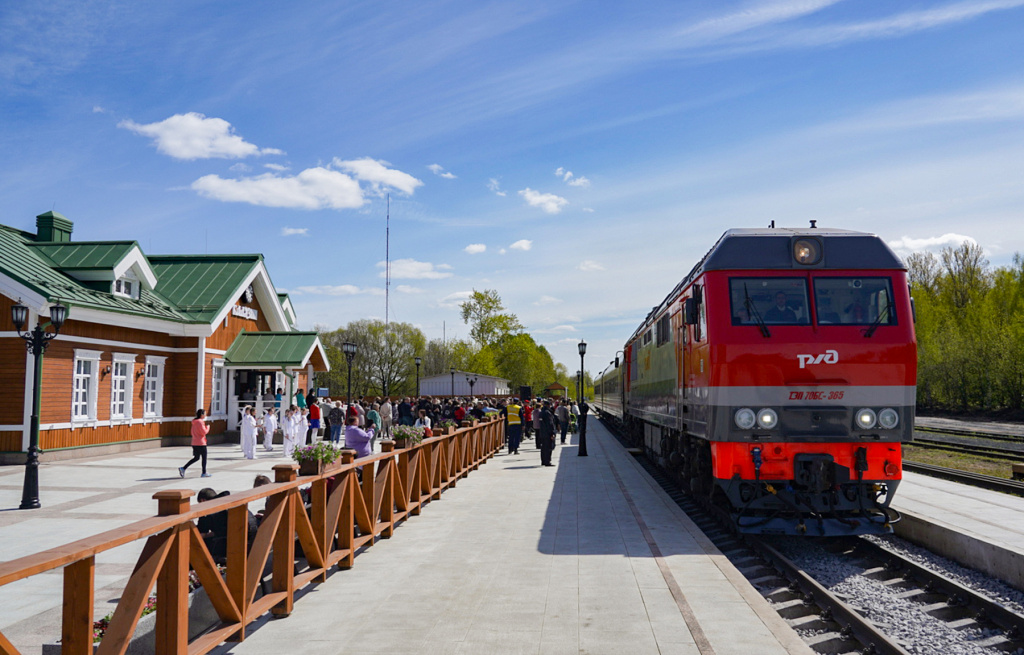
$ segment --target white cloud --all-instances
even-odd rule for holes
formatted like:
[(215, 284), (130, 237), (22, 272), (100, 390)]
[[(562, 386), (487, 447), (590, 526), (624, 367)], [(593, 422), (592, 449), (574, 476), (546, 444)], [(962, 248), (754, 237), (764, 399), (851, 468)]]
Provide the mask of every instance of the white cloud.
[(576, 176), (571, 172), (562, 167), (558, 167), (555, 172), (555, 175), (571, 186), (586, 188), (589, 188), (591, 183), (589, 179), (583, 176)]
[(445, 171), (444, 167), (440, 165), (435, 163), (428, 166), (427, 168), (436, 175), (446, 179), (456, 179), (456, 175), (450, 172)]
[(238, 162), (228, 167), (230, 171), (238, 173), (246, 173), (252, 170), (251, 166), (242, 162)]
[(588, 213), (593, 213), (595, 210), (592, 208), (588, 207), (584, 207), (583, 209), (582, 207), (582, 211)]
[[(445, 264), (436, 265), (428, 262), (422, 262), (410, 258), (391, 261), (391, 279), (441, 279), (451, 277), (452, 273), (447, 271), (452, 267)], [(380, 277), (386, 277), (386, 262), (377, 262), (377, 267), (381, 269)]]
[(293, 236), (297, 235), (302, 236), (308, 236), (308, 232), (309, 228), (297, 228), (283, 227), (281, 231), (281, 236)]
[(92, 112), (95, 113), (101, 113), (105, 114), (110, 112), (101, 106), (97, 105), (92, 108)]
[(495, 178), (490, 178), (487, 184), (487, 188), (499, 196), (504, 197), (508, 194), (500, 188), (500, 181)]
[(423, 293), (426, 291), (420, 288), (408, 285), (397, 285), (396, 289), (399, 293), (410, 294), (418, 294)]
[(370, 184), (375, 193), (380, 193), (381, 187), (390, 187), (408, 195), (413, 194), (416, 188), (423, 185), (422, 181), (408, 174), (396, 169), (388, 168), (388, 162), (366, 158), (354, 160), (342, 160), (334, 157), (333, 166), (351, 174), (358, 179)]
[(508, 249), (512, 249), (524, 251), (529, 251), (532, 247), (532, 240), (523, 239), (515, 242), (510, 245)]
[(597, 262), (592, 260), (583, 260), (577, 267), (578, 270), (586, 272), (591, 272), (602, 271), (606, 270), (604, 266)]
[(564, 206), (568, 205), (569, 201), (554, 194), (538, 192), (528, 188), (518, 191), (519, 195), (523, 197), (529, 206), (539, 208), (546, 213), (553, 214), (560, 213)]
[(503, 248), (502, 248), (498, 251), (500, 255), (505, 255), (507, 251)]
[(456, 308), (463, 302), (467, 301), (472, 296), (473, 292), (472, 290), (468, 291), (460, 291), (448, 295), (438, 301), (438, 306), (446, 308)]
[(533, 305), (538, 306), (550, 305), (563, 303), (563, 300), (558, 298), (547, 295), (542, 295), (538, 300), (533, 303)]
[(289, 170), (289, 167), (283, 165), (272, 163), (265, 163), (264, 166), (265, 168), (276, 171), (281, 172)]
[(538, 330), (538, 332), (555, 334), (556, 333), (570, 333), (577, 332), (576, 328), (571, 325), (558, 325), (551, 328), (543, 330)]
[(153, 139), (159, 152), (177, 159), (189, 160), (215, 158), (235, 159), (258, 155), (273, 154), (285, 154), (281, 150), (270, 148), (261, 148), (246, 141), (235, 133), (230, 123), (220, 118), (208, 118), (200, 113), (190, 112), (185, 114), (176, 114), (162, 121), (148, 124), (139, 124), (129, 120), (124, 120), (118, 123), (119, 127)]
[(295, 176), (283, 177), (268, 173), (253, 177), (234, 179), (226, 179), (213, 174), (202, 177), (192, 183), (191, 188), (204, 197), (229, 202), (243, 202), (259, 206), (310, 209), (339, 209), (358, 208), (364, 204), (363, 192), (358, 183), (345, 174), (322, 167), (317, 167), (304, 170)]
[(928, 250), (937, 250), (947, 246), (958, 246), (965, 242), (977, 243), (972, 237), (953, 233), (948, 233), (940, 236), (919, 238), (915, 238), (907, 236), (889, 242), (888, 245), (900, 254), (908, 254), (914, 252)]
[(378, 288), (363, 288), (353, 285), (321, 285), (317, 286), (301, 286), (291, 291), (291, 294), (306, 295), (352, 296), (355, 295), (383, 295), (385, 290)]
[(487, 248), (485, 244), (470, 244), (464, 248), (464, 251), (469, 254), (479, 254), (485, 252)]

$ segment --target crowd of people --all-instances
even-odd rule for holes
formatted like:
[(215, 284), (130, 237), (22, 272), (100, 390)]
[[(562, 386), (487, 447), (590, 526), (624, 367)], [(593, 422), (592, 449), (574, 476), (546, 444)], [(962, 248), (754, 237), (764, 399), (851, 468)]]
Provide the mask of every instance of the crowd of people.
[[(549, 430), (553, 439), (557, 433), (563, 445), (570, 431), (575, 432), (581, 415), (581, 405), (570, 399), (526, 400), (483, 397), (479, 398), (460, 398), (404, 397), (395, 399), (359, 397), (349, 404), (326, 397), (318, 397), (312, 388), (308, 394), (299, 389), (288, 406), (282, 406), (283, 399), (278, 388), (274, 404), (268, 404), (261, 417), (251, 404), (243, 407), (240, 425), (241, 452), (246, 459), (255, 459), (257, 443), (261, 441), (265, 452), (274, 452), (275, 437), (280, 433), (281, 455), (289, 458), (296, 448), (327, 439), (336, 446), (354, 449), (358, 458), (377, 452), (377, 440), (391, 438), (394, 425), (421, 426), (428, 437), (439, 427), (458, 424), (467, 419), (481, 419), (490, 414), (501, 414), (509, 427), (508, 453), (517, 454), (522, 441), (543, 434), (545, 445)], [(210, 427), (204, 410), (200, 409), (191, 423), (193, 458), (177, 470), (182, 478), (193, 463), (202, 462), (202, 477), (208, 477), (206, 438)], [(537, 446), (542, 452), (542, 463), (550, 466), (550, 452), (537, 440)]]

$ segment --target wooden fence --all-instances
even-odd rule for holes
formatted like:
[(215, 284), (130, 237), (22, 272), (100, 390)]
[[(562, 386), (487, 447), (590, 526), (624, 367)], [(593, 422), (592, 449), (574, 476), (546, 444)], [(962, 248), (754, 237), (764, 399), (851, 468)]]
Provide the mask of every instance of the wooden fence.
[[(246, 626), (267, 612), (286, 616), (292, 611), (295, 593), (307, 585), (325, 581), (331, 567), (351, 568), (358, 551), (392, 535), (396, 527), (481, 465), (503, 446), (504, 422), (493, 417), (427, 440), (411, 448), (394, 450), (394, 442), (384, 441), (381, 454), (353, 461), (353, 451), (346, 451), (340, 466), (315, 476), (297, 476), (297, 464), (274, 465), (275, 483), (192, 506), (192, 490), (168, 490), (155, 493), (159, 515), (56, 548), (0, 564), (0, 586), (63, 566), (62, 653), (84, 655), (93, 653), (94, 574), (97, 554), (140, 539), (147, 540), (97, 650), (100, 655), (124, 653), (155, 584), (156, 590), (156, 654), (204, 654), (225, 641), (244, 641)], [(221, 621), (190, 643), (188, 636), (189, 569), (195, 571)], [(226, 569), (221, 574), (194, 522), (199, 518), (226, 510), (228, 519)], [(266, 497), (266, 511), (251, 544), (248, 538), (248, 503)], [(20, 651), (0, 632), (0, 653), (15, 655)], [(299, 488), (311, 484), (308, 500), (303, 498)], [(264, 581), (269, 559), (271, 571), (268, 590)], [(301, 547), (302, 557), (297, 556), (296, 543)]]

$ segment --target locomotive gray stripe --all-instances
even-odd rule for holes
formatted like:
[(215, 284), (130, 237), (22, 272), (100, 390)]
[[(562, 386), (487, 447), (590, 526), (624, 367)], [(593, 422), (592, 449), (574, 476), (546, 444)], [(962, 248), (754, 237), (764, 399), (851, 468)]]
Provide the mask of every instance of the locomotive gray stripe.
[(916, 396), (916, 386), (849, 386), (837, 384), (833, 385), (799, 386), (769, 386), (713, 387), (709, 389), (709, 404), (713, 406), (806, 406), (810, 405), (871, 407), (888, 406), (896, 407), (914, 405)]

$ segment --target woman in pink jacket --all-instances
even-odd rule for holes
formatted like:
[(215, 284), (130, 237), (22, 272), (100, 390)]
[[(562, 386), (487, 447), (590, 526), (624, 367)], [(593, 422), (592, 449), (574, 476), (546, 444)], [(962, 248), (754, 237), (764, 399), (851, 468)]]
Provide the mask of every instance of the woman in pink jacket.
[(204, 409), (198, 409), (195, 418), (191, 423), (191, 443), (193, 451), (193, 457), (182, 467), (178, 469), (180, 477), (184, 478), (186, 469), (192, 464), (201, 459), (202, 463), (202, 471), (201, 478), (212, 477), (207, 471), (207, 437), (210, 427), (206, 422)]

